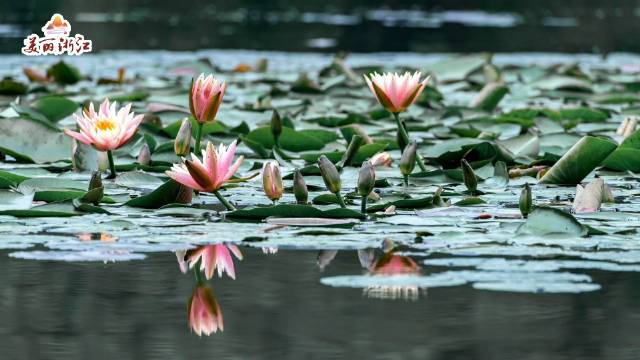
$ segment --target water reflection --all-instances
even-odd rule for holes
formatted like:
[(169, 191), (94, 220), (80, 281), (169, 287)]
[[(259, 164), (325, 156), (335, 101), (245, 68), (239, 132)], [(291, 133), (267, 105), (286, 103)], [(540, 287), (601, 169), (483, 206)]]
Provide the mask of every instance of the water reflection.
[(190, 268), (193, 272), (196, 283), (188, 304), (188, 324), (191, 330), (199, 336), (212, 334), (224, 330), (222, 311), (218, 302), (215, 297), (212, 289), (206, 282), (212, 278), (216, 270), (220, 279), (225, 272), (234, 281), (236, 277), (235, 267), (232, 254), (239, 260), (243, 260), (243, 255), (237, 245), (220, 243), (201, 246), (189, 250), (177, 251), (176, 255), (180, 270), (186, 274)]
[(220, 278), (225, 271), (230, 278), (235, 279), (235, 267), (231, 253), (239, 260), (242, 260), (243, 256), (236, 244), (215, 244), (197, 247), (196, 249), (188, 250), (185, 254), (184, 260), (188, 265), (190, 269), (199, 264), (200, 271), (203, 271), (207, 279), (211, 279), (216, 269)]
[(118, 237), (115, 236), (108, 233), (103, 232), (97, 233), (83, 232), (85, 233), (80, 233), (76, 235), (79, 240), (84, 241), (91, 241), (110, 242), (114, 242), (118, 240)]
[(207, 281), (224, 315), (224, 331), (200, 337), (187, 326), (187, 305), (195, 288), (192, 272), (186, 275), (179, 271), (174, 255), (170, 253), (148, 253), (145, 261), (126, 261), (108, 264), (79, 262), (25, 260), (7, 256), (9, 250), (0, 254), (2, 301), (0, 309), (0, 342), (3, 359), (147, 359), (162, 360), (215, 358), (220, 359), (516, 359), (634, 359), (640, 349), (635, 331), (640, 324), (640, 308), (636, 303), (640, 273), (589, 271), (595, 281), (608, 284), (601, 291), (581, 294), (528, 294), (479, 291), (467, 286), (429, 289), (429, 298), (418, 301), (380, 301), (362, 297), (362, 289), (328, 287), (319, 282), (325, 276), (362, 273), (362, 268), (354, 250), (342, 250), (323, 274), (315, 266), (317, 251), (279, 249), (277, 256), (265, 256), (260, 249), (241, 247), (244, 260), (236, 263), (237, 279), (225, 276)]
[(214, 296), (212, 289), (207, 286), (198, 285), (191, 296), (188, 308), (188, 319), (189, 325), (193, 332), (200, 336), (215, 333), (219, 330), (223, 331), (224, 329), (222, 313), (219, 305)]
[[(373, 264), (368, 275), (386, 276), (405, 275), (419, 275), (421, 272), (421, 268), (414, 260), (407, 256), (394, 255), (392, 251), (386, 253)], [(421, 292), (426, 296), (426, 289), (420, 289), (417, 285), (407, 284), (405, 285), (374, 285), (368, 286), (363, 289), (363, 295), (369, 298), (390, 299), (417, 300)]]
[[(366, 270), (365, 276), (389, 277), (413, 275), (418, 276), (422, 273), (422, 269), (411, 257), (394, 254), (397, 249), (391, 241), (384, 241), (380, 249), (358, 249), (356, 252), (361, 267)], [(402, 285), (392, 284), (380, 284), (363, 286), (363, 294), (366, 298), (417, 300), (421, 294), (426, 295), (426, 289), (405, 281)], [(322, 273), (338, 255), (339, 250), (319, 250), (316, 263)]]
[(116, 49), (155, 49), (188, 50), (203, 48), (240, 48), (293, 51), (334, 51), (341, 50), (362, 52), (379, 51), (447, 52), (498, 51), (504, 52), (521, 51), (638, 51), (639, 45), (628, 35), (634, 32), (638, 14), (638, 3), (627, 0), (611, 0), (605, 5), (601, 2), (582, 2), (578, 5), (550, 0), (535, 2), (501, 2), (461, 0), (454, 3), (440, 0), (426, 2), (402, 1), (384, 5), (358, 1), (344, 1), (337, 3), (292, 1), (277, 2), (253, 1), (239, 3), (226, 0), (211, 2), (200, 1), (187, 9), (172, 1), (147, 2), (134, 0), (113, 4), (105, 1), (55, 0), (43, 6), (23, 6), (21, 2), (7, 1), (0, 3), (0, 51), (11, 52), (19, 51), (24, 36), (39, 29), (53, 12), (59, 12), (69, 19), (76, 30), (92, 39), (97, 50)]

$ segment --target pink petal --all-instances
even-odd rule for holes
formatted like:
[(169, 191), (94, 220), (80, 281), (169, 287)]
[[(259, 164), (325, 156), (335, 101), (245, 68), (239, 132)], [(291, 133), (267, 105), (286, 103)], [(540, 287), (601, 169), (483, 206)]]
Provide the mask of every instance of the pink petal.
[(69, 136), (70, 136), (83, 143), (87, 145), (91, 145), (92, 144), (92, 140), (85, 136), (84, 134), (73, 131), (68, 129), (64, 129), (64, 133)]

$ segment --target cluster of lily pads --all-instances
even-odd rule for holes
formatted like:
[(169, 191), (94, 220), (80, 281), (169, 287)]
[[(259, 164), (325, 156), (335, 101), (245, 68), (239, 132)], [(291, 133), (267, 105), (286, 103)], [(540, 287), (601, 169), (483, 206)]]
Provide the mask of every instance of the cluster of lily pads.
[[(17, 249), (11, 256), (36, 259), (111, 260), (138, 259), (147, 251), (198, 250), (221, 243), (273, 248), (360, 250), (378, 248), (385, 241), (394, 243), (379, 255), (409, 266), (394, 278), (370, 268), (366, 274), (322, 279), (326, 285), (363, 287), (369, 294), (387, 286), (416, 294), (416, 288), (469, 284), (481, 289), (523, 291), (586, 291), (600, 288), (586, 275), (558, 271), (562, 269), (596, 269), (608, 271), (637, 271), (640, 247), (628, 240), (637, 232), (634, 172), (640, 171), (640, 133), (636, 132), (640, 69), (602, 62), (541, 65), (498, 64), (482, 54), (389, 68), (379, 59), (355, 66), (340, 55), (313, 69), (271, 68), (267, 60), (221, 68), (207, 58), (160, 64), (157, 74), (136, 76), (135, 62), (114, 77), (93, 77), (67, 62), (28, 66), (0, 81), (0, 206), (2, 247)], [(424, 257), (423, 269), (407, 257)], [(454, 269), (427, 275), (425, 269), (437, 271), (443, 266)], [(197, 270), (204, 265), (194, 258), (189, 264)], [(47, 251), (28, 249), (42, 244)], [(206, 293), (195, 297), (209, 303)]]

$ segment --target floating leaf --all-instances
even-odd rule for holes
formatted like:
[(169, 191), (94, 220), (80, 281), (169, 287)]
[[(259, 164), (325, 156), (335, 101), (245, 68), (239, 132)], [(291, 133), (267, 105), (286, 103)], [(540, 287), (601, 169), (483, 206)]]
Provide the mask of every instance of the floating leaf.
[(168, 180), (156, 189), (149, 193), (130, 200), (124, 204), (128, 206), (151, 209), (156, 209), (168, 204), (179, 202), (178, 201), (182, 187), (181, 185), (173, 180)]
[(394, 206), (397, 208), (411, 209), (428, 208), (436, 207), (433, 196), (427, 196), (429, 197), (410, 199), (403, 199), (385, 203), (383, 204), (376, 204), (371, 206), (367, 208), (367, 212), (374, 212), (381, 211), (385, 209), (390, 206)]
[(583, 225), (570, 214), (558, 209), (547, 207), (536, 207), (528, 216), (526, 222), (519, 227), (517, 231), (518, 234), (530, 234), (540, 236), (553, 234), (578, 236), (582, 237), (588, 235), (589, 231), (588, 227)]
[(47, 71), (47, 76), (53, 78), (57, 82), (63, 84), (74, 84), (82, 79), (80, 72), (77, 68), (64, 62), (65, 61), (60, 61), (50, 67)]
[(310, 205), (288, 204), (274, 205), (276, 206), (246, 208), (228, 212), (226, 216), (231, 218), (257, 219), (264, 219), (270, 217), (301, 218), (349, 218), (360, 219), (364, 217), (360, 212), (345, 208), (335, 208), (326, 210), (322, 210)]
[(0, 118), (0, 151), (12, 156), (19, 160), (31, 162), (42, 163), (53, 162), (61, 160), (68, 160), (71, 155), (71, 139), (60, 131), (57, 132), (35, 121), (19, 118)]
[(64, 97), (58, 96), (48, 96), (37, 99), (30, 106), (45, 116), (50, 121), (56, 122), (74, 113), (78, 108), (78, 104)]
[[(297, 152), (315, 150), (319, 150), (323, 148), (325, 144), (338, 138), (337, 134), (325, 130), (299, 131), (284, 127), (280, 139), (280, 146), (284, 149), (290, 151)], [(268, 149), (272, 148), (275, 144), (274, 138), (269, 127), (261, 127), (250, 132), (245, 138), (259, 144)]]
[(554, 164), (540, 180), (541, 183), (556, 184), (570, 184), (575, 185), (581, 181), (607, 158), (616, 148), (616, 144), (606, 139), (590, 136), (585, 136), (579, 141), (568, 151), (562, 157), (559, 161)]
[(28, 89), (27, 85), (9, 78), (5, 78), (0, 81), (0, 95), (21, 95), (26, 94)]
[(341, 226), (352, 225), (358, 222), (357, 220), (349, 219), (342, 219), (320, 218), (281, 218), (266, 218), (267, 223), (274, 225), (296, 226), (309, 227)]
[(491, 111), (495, 109), (498, 104), (507, 93), (508, 89), (504, 84), (500, 83), (487, 83), (474, 99), (469, 106), (486, 111)]

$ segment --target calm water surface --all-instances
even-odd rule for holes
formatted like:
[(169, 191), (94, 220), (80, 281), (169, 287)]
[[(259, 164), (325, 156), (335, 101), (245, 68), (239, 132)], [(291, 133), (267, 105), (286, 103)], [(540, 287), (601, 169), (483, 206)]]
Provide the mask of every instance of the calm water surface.
[(165, 0), (152, 1), (148, 0), (95, 1), (77, 0), (6, 0), (0, 3), (0, 52), (19, 53), (23, 37), (32, 32), (40, 32), (41, 26), (57, 11), (71, 20), (73, 32), (78, 32), (93, 40), (94, 50), (123, 49), (150, 49), (189, 50), (212, 48), (294, 51), (359, 52), (399, 51), (425, 52), (474, 52), (481, 51), (504, 52), (527, 51), (584, 52), (640, 51), (640, 45), (631, 34), (637, 31), (640, 3), (636, 0), (583, 1), (579, 0), (500, 1), (492, 0), (439, 0), (423, 1), (407, 0), (381, 1), (346, 0), (342, 1), (296, 0), (273, 1), (255, 0), (195, 0), (187, 3)]
[(583, 294), (522, 294), (473, 290), (468, 286), (428, 289), (415, 300), (367, 298), (360, 289), (332, 288), (320, 284), (320, 277), (363, 273), (355, 252), (341, 251), (322, 273), (316, 266), (318, 252), (281, 250), (276, 255), (265, 255), (260, 250), (243, 248), (244, 260), (236, 263), (237, 280), (215, 278), (210, 282), (223, 312), (225, 330), (201, 339), (188, 329), (186, 318), (187, 303), (196, 282), (190, 274), (181, 274), (173, 253), (149, 254), (147, 260), (117, 263), (75, 263), (21, 260), (0, 255), (3, 282), (0, 313), (0, 345), (3, 359), (182, 359), (209, 358), (238, 359), (355, 359), (362, 358), (385, 359), (637, 359), (640, 343), (637, 334), (640, 318), (638, 302), (640, 274), (590, 272), (595, 281), (604, 285), (602, 290)]

